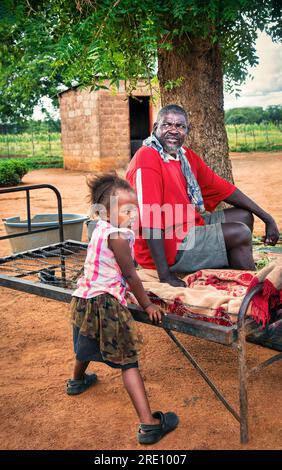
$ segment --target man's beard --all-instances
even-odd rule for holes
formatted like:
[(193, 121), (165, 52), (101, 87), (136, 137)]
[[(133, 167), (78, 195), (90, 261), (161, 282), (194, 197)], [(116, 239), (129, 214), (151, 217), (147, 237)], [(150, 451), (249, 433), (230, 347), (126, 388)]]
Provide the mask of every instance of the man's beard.
[(176, 153), (177, 153), (180, 148), (181, 148), (181, 144), (180, 143), (176, 143), (174, 144), (164, 141), (163, 143), (163, 147), (165, 151), (166, 152), (170, 154), (171, 152)]

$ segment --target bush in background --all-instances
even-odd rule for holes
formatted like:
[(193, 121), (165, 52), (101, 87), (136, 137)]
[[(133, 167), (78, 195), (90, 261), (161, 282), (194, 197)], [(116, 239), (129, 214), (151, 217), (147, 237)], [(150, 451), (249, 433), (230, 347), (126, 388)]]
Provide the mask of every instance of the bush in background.
[(242, 107), (229, 109), (225, 111), (225, 124), (250, 124), (271, 123), (275, 123), (280, 126), (282, 121), (282, 105), (270, 105), (264, 109), (261, 107)]
[(29, 170), (27, 163), (23, 161), (17, 160), (4, 160), (0, 162), (0, 186), (11, 186), (16, 185), (20, 183), (22, 178)]

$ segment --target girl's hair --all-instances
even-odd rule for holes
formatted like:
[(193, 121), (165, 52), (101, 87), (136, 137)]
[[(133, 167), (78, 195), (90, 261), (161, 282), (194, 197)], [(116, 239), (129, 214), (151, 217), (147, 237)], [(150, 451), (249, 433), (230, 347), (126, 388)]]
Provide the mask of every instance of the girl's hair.
[(92, 205), (96, 204), (100, 204), (104, 206), (108, 209), (110, 204), (110, 196), (114, 196), (117, 189), (123, 189), (127, 191), (134, 191), (133, 189), (127, 181), (119, 177), (116, 172), (112, 172), (98, 176), (91, 176), (87, 178), (87, 184), (90, 189), (89, 201)]

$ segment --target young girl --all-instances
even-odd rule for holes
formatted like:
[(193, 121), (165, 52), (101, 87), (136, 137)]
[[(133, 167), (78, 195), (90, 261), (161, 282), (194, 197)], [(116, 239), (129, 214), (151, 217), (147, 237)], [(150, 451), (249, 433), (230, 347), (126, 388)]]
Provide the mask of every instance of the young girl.
[(137, 198), (129, 183), (114, 174), (107, 174), (88, 182), (91, 192), (91, 201), (99, 212), (99, 219), (91, 237), (84, 266), (84, 274), (79, 280), (71, 304), (73, 328), (74, 350), (76, 354), (73, 376), (67, 383), (67, 394), (74, 395), (81, 393), (98, 380), (96, 374), (85, 375), (86, 368), (91, 360), (102, 362), (113, 368), (121, 370), (124, 385), (135, 408), (141, 423), (137, 435), (138, 442), (142, 444), (151, 444), (159, 441), (163, 436), (178, 426), (178, 416), (173, 412), (163, 413), (159, 411), (152, 414), (138, 366), (137, 354), (140, 344), (140, 339), (135, 329), (135, 323), (126, 303), (125, 296), (127, 282), (140, 305), (147, 313), (152, 322), (161, 322), (161, 308), (151, 303), (135, 270), (133, 259), (134, 232), (129, 228), (134, 222), (137, 211)]

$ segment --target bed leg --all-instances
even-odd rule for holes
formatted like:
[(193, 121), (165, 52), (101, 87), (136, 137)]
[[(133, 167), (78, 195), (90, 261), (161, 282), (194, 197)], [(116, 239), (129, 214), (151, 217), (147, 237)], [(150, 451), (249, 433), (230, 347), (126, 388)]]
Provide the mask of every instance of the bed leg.
[(258, 283), (260, 284), (255, 285), (251, 290), (247, 292), (241, 304), (238, 315), (237, 331), (238, 337), (237, 345), (238, 349), (239, 375), (239, 383), (240, 389), (239, 393), (240, 397), (240, 438), (242, 444), (248, 443), (248, 406), (247, 383), (248, 375), (247, 371), (246, 356), (246, 327), (245, 322), (249, 305), (254, 296), (263, 289), (263, 283)]
[(239, 384), (240, 388), (239, 392), (240, 404), (240, 440), (241, 444), (246, 444), (248, 441), (248, 404), (247, 381), (246, 354), (246, 345), (245, 330), (244, 325), (239, 332), (238, 344), (239, 374)]

